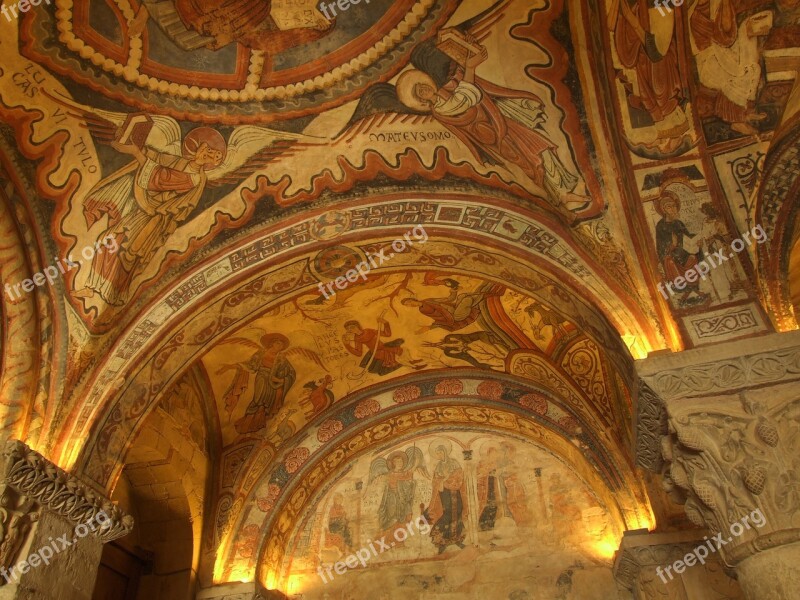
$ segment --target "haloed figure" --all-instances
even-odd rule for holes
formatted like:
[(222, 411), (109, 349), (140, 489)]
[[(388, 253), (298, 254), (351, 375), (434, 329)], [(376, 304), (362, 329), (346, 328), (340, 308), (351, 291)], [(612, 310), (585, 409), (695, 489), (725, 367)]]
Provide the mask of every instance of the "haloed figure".
[(349, 520), (343, 502), (343, 496), (339, 493), (335, 493), (333, 500), (333, 505), (329, 511), (328, 516), (328, 528), (325, 535), (325, 543), (326, 547), (336, 547), (343, 555), (353, 549), (352, 536), (350, 529)]
[[(684, 238), (694, 238), (697, 234), (691, 233), (683, 221), (679, 218), (680, 210), (680, 200), (675, 194), (669, 191), (664, 191), (656, 201), (655, 206), (656, 210), (662, 217), (656, 225), (656, 240), (657, 252), (668, 280), (674, 280), (678, 277), (683, 277), (687, 271), (694, 268), (702, 258), (702, 252), (690, 253), (684, 248)], [(687, 282), (679, 301), (680, 307), (701, 304), (709, 300), (709, 295), (700, 291), (700, 285), (699, 280), (694, 282)]]
[(475, 68), (487, 59), (486, 47), (482, 47), (482, 53), (470, 57), (444, 86), (438, 87), (430, 75), (420, 70), (414, 69), (404, 72), (397, 81), (397, 95), (401, 102), (410, 108), (427, 111), (456, 135), (476, 158), (484, 162), (487, 157), (502, 164), (516, 166), (530, 179), (545, 190), (551, 203), (574, 212), (585, 209), (590, 203), (588, 196), (576, 192), (581, 179), (566, 170), (557, 153), (557, 146), (537, 129), (545, 119), (542, 100), (533, 94), (497, 86), (475, 75)]
[[(90, 227), (104, 217), (108, 217), (108, 227), (97, 239), (113, 237), (120, 246), (117, 254), (99, 253), (95, 255), (85, 288), (76, 292), (75, 297), (88, 298), (97, 293), (110, 305), (124, 305), (130, 294), (132, 281), (146, 269), (157, 252), (181, 224), (187, 220), (199, 202), (208, 181), (207, 172), (219, 167), (226, 156), (227, 146), (221, 134), (207, 127), (198, 127), (188, 134), (182, 143), (182, 156), (169, 155), (146, 146), (141, 148), (134, 144), (110, 143), (115, 150), (133, 157), (133, 161), (96, 185), (88, 194), (83, 212)], [(126, 182), (133, 175), (133, 188), (129, 193)]]
[(434, 458), (438, 461), (434, 470), (432, 482), (433, 492), (430, 504), (423, 515), (429, 523), (434, 522), (430, 535), (431, 540), (437, 547), (440, 554), (446, 551), (451, 544), (463, 549), (466, 536), (464, 521), (466, 492), (464, 472), (457, 460), (450, 457), (450, 448), (444, 444), (438, 444), (433, 450)]

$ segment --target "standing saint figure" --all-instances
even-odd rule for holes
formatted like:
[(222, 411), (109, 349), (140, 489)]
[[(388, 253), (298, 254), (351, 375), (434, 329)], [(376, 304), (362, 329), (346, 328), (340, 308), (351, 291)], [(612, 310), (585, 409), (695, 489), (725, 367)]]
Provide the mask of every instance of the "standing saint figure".
[(486, 457), (479, 462), (478, 469), (478, 499), (481, 512), (479, 519), (479, 526), (482, 531), (493, 530), (498, 519), (507, 517), (512, 519), (516, 525), (525, 525), (528, 521), (528, 515), (525, 490), (518, 478), (514, 462), (515, 449), (510, 445), (504, 442), (502, 456), (496, 447), (491, 446), (487, 449)]
[(345, 508), (343, 504), (343, 496), (340, 492), (333, 495), (333, 504), (328, 513), (328, 525), (325, 535), (325, 547), (336, 547), (342, 555), (349, 553), (353, 548), (353, 543), (348, 516)]
[(456, 459), (450, 457), (451, 448), (446, 444), (436, 444), (433, 449), (433, 455), (437, 462), (433, 473), (432, 486), (432, 497), (429, 505), (425, 510), (423, 515), (429, 523), (434, 523), (430, 534), (432, 542), (438, 547), (439, 554), (443, 553), (451, 544), (464, 549), (465, 531), (464, 518), (467, 512), (465, 501), (467, 497), (465, 483), (465, 477), (463, 469)]
[[(660, 260), (666, 277), (671, 281), (684, 276), (687, 271), (694, 268), (702, 258), (702, 251), (691, 253), (684, 248), (684, 237), (693, 238), (698, 234), (690, 232), (684, 222), (679, 218), (680, 210), (680, 199), (672, 192), (665, 190), (655, 202), (655, 208), (661, 218), (656, 225), (656, 243), (657, 253)], [(701, 304), (710, 299), (709, 295), (700, 291), (700, 281), (687, 282), (679, 300), (679, 307)]]
[(650, 144), (665, 153), (674, 151), (680, 144), (683, 134), (689, 130), (690, 125), (682, 106), (686, 98), (680, 72), (675, 29), (676, 9), (658, 11), (651, 8), (649, 0), (610, 0), (608, 12), (610, 27), (613, 32), (616, 52), (622, 65), (636, 74), (635, 91), (633, 83), (623, 78), (628, 94), (628, 101), (632, 107), (646, 111), (654, 123), (658, 138)]

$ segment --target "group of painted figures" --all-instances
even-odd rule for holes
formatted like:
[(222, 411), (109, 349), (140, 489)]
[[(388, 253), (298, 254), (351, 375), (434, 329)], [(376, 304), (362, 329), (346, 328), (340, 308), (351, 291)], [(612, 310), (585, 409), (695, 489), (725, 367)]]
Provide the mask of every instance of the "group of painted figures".
[[(419, 487), (414, 475), (422, 476), (431, 482), (431, 498), (427, 505), (420, 503), (419, 513), (431, 527), (429, 536), (439, 555), (451, 547), (464, 548), (467, 537), (467, 483), (464, 468), (453, 455), (452, 445), (448, 442), (432, 444), (431, 453), (435, 463), (432, 474), (426, 469), (424, 453), (415, 446), (377, 458), (371, 463), (369, 483), (378, 482), (382, 484), (381, 500), (377, 510), (378, 528), (373, 537), (396, 540), (395, 532), (407, 528), (415, 513), (415, 499), (419, 493)], [(501, 447), (489, 446), (477, 469), (477, 490), (480, 509), (477, 526), (481, 532), (491, 531), (501, 519), (511, 519), (516, 526), (528, 525), (530, 518), (526, 502), (526, 493), (514, 466), (515, 448), (505, 442)], [(342, 494), (337, 493), (329, 511), (324, 546), (337, 548), (343, 554), (353, 550), (356, 543)]]

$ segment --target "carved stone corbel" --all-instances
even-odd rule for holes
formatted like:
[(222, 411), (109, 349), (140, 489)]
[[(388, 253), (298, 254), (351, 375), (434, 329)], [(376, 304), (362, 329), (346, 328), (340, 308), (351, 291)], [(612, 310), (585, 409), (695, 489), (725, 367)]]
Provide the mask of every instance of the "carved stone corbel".
[[(104, 543), (128, 534), (133, 526), (133, 518), (125, 514), (108, 499), (98, 494), (74, 476), (57, 467), (21, 441), (10, 440), (5, 443), (3, 451), (3, 462), (0, 483), (0, 567), (10, 568), (18, 559), (20, 550), (30, 532), (32, 526), (44, 512), (53, 513), (77, 526), (97, 523), (92, 533)], [(0, 578), (0, 585), (6, 583)]]
[(708, 591), (718, 592), (720, 597), (736, 600), (743, 598), (737, 583), (726, 573), (718, 557), (710, 556), (702, 564), (696, 563), (690, 567), (693, 571), (687, 579), (669, 568), (677, 561), (685, 560), (704, 540), (699, 538), (703, 532), (685, 531), (669, 533), (650, 533), (646, 530), (626, 531), (618, 550), (613, 569), (615, 580), (623, 587), (631, 592), (635, 600), (692, 600), (696, 598), (709, 598)]

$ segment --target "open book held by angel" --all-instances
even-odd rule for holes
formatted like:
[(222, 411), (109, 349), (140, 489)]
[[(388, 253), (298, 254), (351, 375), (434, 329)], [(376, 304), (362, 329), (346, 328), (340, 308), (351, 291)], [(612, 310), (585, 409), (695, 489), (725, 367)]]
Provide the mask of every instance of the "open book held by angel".
[(479, 41), (487, 37), (508, 0), (500, 0), (484, 12), (454, 27), (442, 30), (438, 37), (419, 44), (410, 55), (413, 68), (403, 72), (395, 83), (378, 83), (367, 88), (350, 120), (340, 135), (346, 135), (349, 139), (385, 122), (387, 112), (403, 115), (422, 115), (425, 121), (433, 119), (447, 127), (482, 164), (513, 166), (546, 192), (546, 198), (553, 206), (575, 213), (590, 207), (591, 200), (582, 190), (582, 180), (568, 170), (558, 156), (558, 147), (547, 136), (542, 126), (547, 117), (542, 100), (533, 93), (499, 86), (476, 75), (476, 68), (488, 59), (487, 49)]
[(53, 99), (69, 108), (71, 116), (83, 120), (95, 139), (132, 158), (130, 162), (96, 184), (87, 194), (83, 203), (83, 214), (88, 229), (106, 218), (105, 229), (97, 239), (113, 236), (121, 249), (115, 254), (99, 253), (94, 257), (84, 288), (75, 292), (75, 297), (88, 298), (98, 294), (107, 304), (118, 306), (125, 305), (142, 282), (137, 280), (177, 228), (187, 221), (197, 206), (206, 188), (238, 183), (273, 160), (291, 155), (296, 147), (317, 144), (308, 136), (248, 125), (236, 127), (227, 142), (220, 133), (209, 127), (196, 127), (184, 137), (177, 121), (165, 116), (138, 114), (129, 115), (85, 107), (62, 98)]

